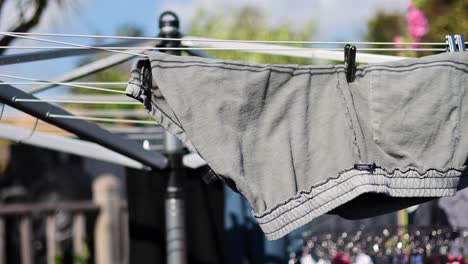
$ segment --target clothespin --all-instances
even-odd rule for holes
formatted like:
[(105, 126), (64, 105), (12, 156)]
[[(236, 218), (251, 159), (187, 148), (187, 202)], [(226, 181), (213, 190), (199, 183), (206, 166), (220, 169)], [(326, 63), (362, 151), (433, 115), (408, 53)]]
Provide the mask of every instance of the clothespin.
[(458, 50), (457, 43), (454, 35), (446, 35), (446, 51), (449, 52), (457, 52)]
[(462, 34), (458, 34), (456, 35), (455, 36), (455, 40), (458, 50), (458, 52), (463, 52), (467, 49), (465, 49), (465, 44), (464, 35)]
[(346, 44), (344, 48), (344, 67), (345, 65), (346, 78), (348, 82), (353, 82), (355, 78), (356, 68), (356, 47), (349, 44)]

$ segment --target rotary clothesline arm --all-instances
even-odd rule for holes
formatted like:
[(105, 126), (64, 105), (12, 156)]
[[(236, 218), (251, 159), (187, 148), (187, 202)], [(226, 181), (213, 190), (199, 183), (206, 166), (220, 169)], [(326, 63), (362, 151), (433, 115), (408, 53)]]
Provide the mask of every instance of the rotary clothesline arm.
[[(95, 49), (53, 49), (49, 50), (46, 50), (15, 54), (6, 55), (0, 56), (0, 66), (7, 65), (23, 63), (66, 57), (75, 56), (85, 55), (105, 52), (105, 50)], [(151, 41), (134, 40), (130, 41), (125, 41), (108, 44), (98, 45), (92, 47), (102, 47), (109, 46), (122, 47), (131, 45), (140, 46), (156, 45), (159, 42), (155, 41)]]
[(65, 119), (52, 118), (50, 115), (71, 115), (70, 113), (56, 106), (45, 102), (34, 103), (15, 101), (18, 99), (39, 99), (30, 94), (24, 92), (10, 85), (4, 85), (0, 90), (0, 102), (8, 105), (58, 127), (73, 133), (82, 139), (90, 141), (117, 152), (130, 158), (142, 163), (151, 168), (156, 169), (165, 169), (168, 163), (166, 156), (159, 153), (151, 152), (145, 150), (140, 146), (133, 142), (111, 133), (95, 124), (83, 120)]

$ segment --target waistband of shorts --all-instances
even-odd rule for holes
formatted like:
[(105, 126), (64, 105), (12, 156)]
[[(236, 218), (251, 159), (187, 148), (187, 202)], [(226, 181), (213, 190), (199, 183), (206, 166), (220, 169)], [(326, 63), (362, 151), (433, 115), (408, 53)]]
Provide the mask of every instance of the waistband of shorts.
[[(271, 71), (275, 72), (295, 75), (312, 74), (328, 74), (332, 75), (338, 73), (345, 73), (345, 68), (343, 64), (327, 65), (304, 65), (270, 64), (249, 63), (244, 61), (224, 60), (217, 59), (186, 56), (176, 56), (159, 52), (149, 51), (144, 52), (148, 57), (152, 68), (170, 68), (193, 67), (213, 67), (221, 69), (248, 71)], [(466, 70), (468, 66), (468, 52), (451, 53), (446, 52), (442, 53), (418, 58), (410, 58), (380, 63), (374, 63), (356, 66), (356, 77), (364, 77), (367, 73), (376, 71), (383, 72), (398, 72), (403, 73), (412, 71), (421, 68), (448, 66)]]
[(176, 56), (158, 52), (149, 51), (144, 53), (147, 54), (152, 68), (174, 69), (192, 67), (213, 68), (240, 71), (260, 72), (264, 71), (268, 71), (293, 75), (308, 75), (306, 74), (315, 75), (334, 75), (338, 72), (345, 72), (345, 68), (343, 64), (329, 65), (307, 65), (285, 64), (263, 64), (232, 60), (223, 60), (211, 58), (207, 58), (188, 56)]
[(382, 193), (394, 197), (437, 197), (452, 196), (456, 193), (459, 181), (464, 168), (452, 168), (442, 171), (431, 169), (423, 173), (410, 169), (405, 171), (395, 170), (390, 172), (378, 167), (371, 171), (367, 171), (352, 169), (341, 172), (336, 178), (332, 178), (324, 182), (317, 186), (310, 187), (309, 191), (304, 191), (284, 202), (273, 207), (266, 212), (259, 214), (253, 213), (268, 240), (279, 239), (294, 230), (308, 223), (317, 217), (322, 215), (334, 209), (339, 206), (348, 202), (364, 193)]

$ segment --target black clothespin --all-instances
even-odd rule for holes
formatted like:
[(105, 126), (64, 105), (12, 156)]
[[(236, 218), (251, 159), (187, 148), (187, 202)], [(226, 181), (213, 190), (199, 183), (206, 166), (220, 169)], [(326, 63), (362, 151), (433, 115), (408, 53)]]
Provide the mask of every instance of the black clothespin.
[(456, 40), (454, 35), (446, 35), (446, 51), (449, 52), (457, 52), (458, 50), (458, 48)]
[(458, 34), (456, 35), (455, 36), (455, 40), (458, 50), (458, 52), (463, 52), (467, 49), (465, 49), (465, 44), (464, 35), (462, 34)]
[(347, 81), (349, 82), (353, 82), (355, 78), (356, 68), (356, 47), (349, 44), (346, 44), (344, 48), (344, 63)]

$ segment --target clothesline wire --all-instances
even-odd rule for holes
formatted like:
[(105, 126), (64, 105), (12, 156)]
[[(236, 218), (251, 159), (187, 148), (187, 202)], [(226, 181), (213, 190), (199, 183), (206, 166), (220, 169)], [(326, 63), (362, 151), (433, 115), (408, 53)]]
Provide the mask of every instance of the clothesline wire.
[[(275, 48), (270, 47), (264, 48), (230, 48), (208, 47), (114, 47), (108, 46), (110, 47), (99, 47), (100, 49), (105, 50), (111, 52), (115, 52), (119, 50), (235, 50), (233, 51), (240, 50), (277, 50), (300, 51), (308, 50), (313, 51), (323, 50), (332, 51), (342, 51), (342, 48), (318, 48), (294, 47), (286, 46)], [(358, 48), (358, 51), (446, 51), (446, 48)], [(0, 46), (0, 49), (92, 49), (92, 47), (78, 47), (56, 46)]]
[(181, 40), (197, 42), (231, 42), (254, 43), (271, 43), (294, 44), (343, 44), (366, 45), (393, 45), (397, 44), (402, 45), (446, 45), (446, 42), (380, 42), (344, 41), (302, 41), (280, 40), (244, 40), (222, 39), (207, 39), (194, 37), (180, 38), (171, 38), (149, 37), (136, 37), (126, 36), (104, 35), (94, 35), (72, 34), (41, 33), (21, 32), (22, 33), (12, 32), (0, 32), (0, 34), (7, 33), (7, 34), (26, 35), (38, 36), (61, 37), (84, 38), (95, 38), (118, 39), (146, 40), (172, 40), (179, 41)]
[(24, 80), (37, 82), (42, 83), (48, 83), (52, 84), (59, 85), (67, 86), (75, 88), (80, 88), (94, 90), (109, 92), (124, 94), (125, 94), (125, 91), (121, 90), (103, 88), (91, 86), (83, 85), (78, 85), (72, 84), (65, 82), (57, 82), (44, 80), (32, 78), (18, 76), (5, 74), (0, 74), (0, 78), (1, 77)]
[[(65, 45), (75, 47), (95, 49), (117, 53), (122, 53), (142, 57), (147, 57), (147, 55), (137, 53), (122, 51), (111, 49), (107, 49), (100, 47), (96, 47), (84, 45), (65, 42), (59, 41), (53, 41), (51, 40), (32, 37), (2, 32), (0, 32), (0, 36), (2, 34), (16, 37), (28, 39)], [(199, 49), (206, 50), (244, 50), (248, 51), (263, 50), (268, 50), (277, 49), (272, 47), (258, 48), (238, 48), (240, 47), (232, 48), (223, 48), (217, 47), (203, 48), (185, 47), (181, 48), (177, 47), (164, 47), (165, 50), (201, 50)], [(304, 50), (314, 51), (313, 49), (309, 48), (284, 47), (278, 47), (278, 50), (290, 51), (294, 51), (294, 49)], [(393, 48), (389, 50), (396, 50)], [(420, 48), (416, 50), (421, 50)]]
[[(113, 86), (125, 86), (129, 83), (127, 82), (95, 82), (91, 81), (89, 82), (56, 82), (65, 85), (65, 84), (74, 85), (94, 85)], [(33, 81), (29, 82), (4, 82), (0, 83), (0, 85), (31, 85), (44, 84), (44, 82), (36, 81)]]
[(108, 101), (86, 100), (73, 100), (51, 99), (44, 98), (40, 99), (29, 99), (15, 98), (14, 102), (19, 102), (40, 103), (58, 103), (79, 104), (93, 104), (114, 105), (141, 105), (141, 103), (140, 102), (120, 101)]
[(148, 56), (139, 53), (127, 52), (125, 51), (111, 50), (99, 47), (85, 45), (73, 43), (58, 41), (51, 40), (33, 37), (26, 36), (4, 32), (0, 32), (0, 35), (2, 35), (20, 38), (33, 40), (45, 42), (70, 46), (77, 47), (92, 49), (94, 49), (119, 53), (130, 55), (143, 57), (147, 57)]
[(84, 120), (92, 121), (111, 122), (129, 123), (142, 124), (159, 124), (155, 121), (140, 120), (128, 119), (106, 118), (91, 117), (85, 116), (62, 115), (58, 114), (49, 114), (48, 117), (55, 118), (71, 119)]

